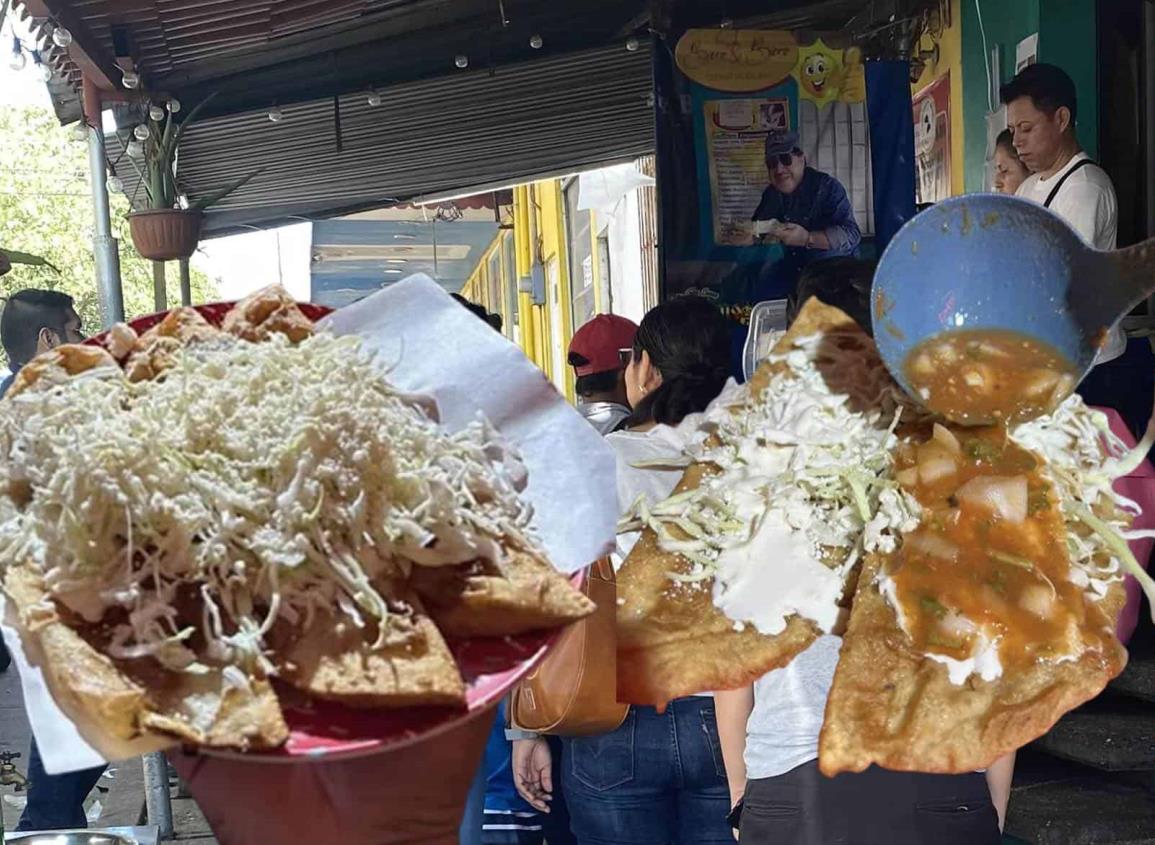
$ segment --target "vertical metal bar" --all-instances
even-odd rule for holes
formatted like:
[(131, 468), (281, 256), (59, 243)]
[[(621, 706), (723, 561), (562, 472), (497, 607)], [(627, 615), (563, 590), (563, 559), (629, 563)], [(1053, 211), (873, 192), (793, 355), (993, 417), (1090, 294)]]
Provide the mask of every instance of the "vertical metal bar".
[(96, 279), (103, 327), (107, 328), (116, 322), (123, 321), (124, 313), (118, 246), (112, 234), (109, 204), (100, 93), (94, 84), (85, 76), (83, 80), (84, 120), (87, 125), (90, 176), (94, 215), (94, 230), (93, 245), (96, 269)]
[(161, 840), (172, 839), (174, 831), (173, 817), (168, 776), (168, 764), (163, 752), (153, 752), (142, 756), (144, 778), (147, 818), (149, 825), (158, 827)]
[(154, 261), (152, 262), (154, 297), (154, 305), (155, 311), (159, 312), (167, 310), (167, 297), (165, 265), (163, 261)]
[(187, 306), (191, 305), (191, 287), (190, 264), (188, 258), (181, 258), (179, 262), (180, 286), (181, 306)]

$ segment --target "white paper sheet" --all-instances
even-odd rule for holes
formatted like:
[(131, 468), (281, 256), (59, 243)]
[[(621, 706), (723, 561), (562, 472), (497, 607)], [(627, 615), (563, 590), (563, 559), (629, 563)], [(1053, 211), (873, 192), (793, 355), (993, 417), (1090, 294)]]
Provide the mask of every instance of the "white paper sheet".
[[(525, 496), (534, 509), (533, 527), (555, 567), (569, 574), (613, 549), (618, 514), (614, 452), (515, 345), (459, 304), (428, 276), (416, 275), (341, 310), (325, 321), (337, 334), (359, 334), (389, 368), (388, 379), (400, 389), (435, 396), (443, 425), (453, 431), (473, 421), (481, 411), (520, 453), (530, 476)], [(0, 618), (5, 618), (4, 634), (20, 673), (26, 709), (47, 772), (54, 774), (88, 768), (107, 760), (124, 759), (164, 745), (159, 740), (126, 745), (68, 718), (49, 694), (34, 653), (25, 653), (0, 594)]]

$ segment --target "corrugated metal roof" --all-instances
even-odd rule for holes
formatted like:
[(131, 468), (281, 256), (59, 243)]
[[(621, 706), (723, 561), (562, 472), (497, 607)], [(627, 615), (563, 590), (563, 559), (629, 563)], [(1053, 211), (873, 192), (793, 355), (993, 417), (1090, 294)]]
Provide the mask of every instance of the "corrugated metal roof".
[[(196, 62), (264, 46), (277, 39), (329, 26), (354, 23), (406, 6), (446, 4), (455, 0), (79, 0), (64, 4), (84, 24), (100, 47), (114, 56), (114, 28), (124, 28), (131, 39), (134, 59), (144, 71), (159, 77)], [(68, 59), (67, 51), (50, 44), (47, 52), (59, 63), (64, 75), (75, 85), (79, 80), (79, 68)]]
[(643, 155), (653, 150), (650, 55), (645, 45), (635, 53), (616, 46), (505, 67), (495, 74), (478, 71), (398, 86), (382, 91), (382, 105), (372, 108), (363, 94), (338, 97), (341, 131), (338, 145), (337, 110), (332, 99), (285, 107), (282, 121), (272, 124), (264, 111), (198, 121), (186, 131), (178, 169), (182, 189), (191, 196), (203, 195), (267, 164), (267, 170), (209, 212), (205, 231), (218, 233), (247, 225), (264, 225), (295, 216), (327, 216), (421, 196), (529, 179), (539, 175)]
[[(58, 71), (58, 80), (77, 88), (83, 67), (89, 68), (98, 87), (120, 90), (123, 68), (131, 66), (143, 76), (143, 90), (195, 101), (219, 92), (208, 112), (212, 115), (242, 112), (278, 101), (282, 104), (428, 78), (453, 70), (454, 54), (469, 53), (472, 65), (498, 68), (542, 54), (529, 47), (530, 34), (542, 34), (547, 52), (565, 53), (624, 40), (646, 0), (462, 0), (14, 0), (18, 12), (33, 14), (32, 29), (45, 44), (45, 59)], [(57, 48), (44, 34), (52, 17), (75, 29), (72, 47)], [(57, 97), (57, 111), (64, 119), (79, 117), (75, 105)]]

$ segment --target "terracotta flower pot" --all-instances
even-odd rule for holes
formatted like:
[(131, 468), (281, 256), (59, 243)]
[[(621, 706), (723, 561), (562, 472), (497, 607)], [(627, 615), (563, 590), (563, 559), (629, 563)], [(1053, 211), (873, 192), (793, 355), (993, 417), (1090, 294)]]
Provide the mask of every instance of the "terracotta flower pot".
[(199, 241), (203, 215), (201, 211), (173, 209), (139, 211), (128, 215), (133, 244), (141, 256), (148, 259), (163, 261), (190, 257), (195, 250)]

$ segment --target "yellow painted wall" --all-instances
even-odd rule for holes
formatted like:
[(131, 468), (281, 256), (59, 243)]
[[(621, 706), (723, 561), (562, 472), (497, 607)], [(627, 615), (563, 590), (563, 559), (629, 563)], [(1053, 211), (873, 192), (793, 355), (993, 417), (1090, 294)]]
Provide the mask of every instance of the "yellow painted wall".
[[(486, 250), (461, 292), (467, 299), (482, 304), (490, 311), (501, 313), (507, 327), (512, 325), (512, 315), (506, 312), (507, 292), (510, 286), (517, 288), (519, 278), (530, 278), (536, 258), (543, 269), (556, 267), (557, 280), (556, 291), (547, 289), (546, 304), (534, 305), (530, 292), (518, 292), (519, 322), (518, 342), (523, 350), (572, 401), (575, 397), (573, 369), (565, 363), (565, 354), (575, 327), (572, 323), (572, 299), (564, 208), (563, 182), (555, 179), (519, 186), (513, 190), (514, 202), (511, 218), (517, 279), (507, 278), (506, 263), (501, 261), (501, 302), (490, 302), (488, 276), (491, 256), (500, 248), (508, 230), (501, 230)], [(595, 278), (595, 310), (600, 313), (606, 305), (601, 300), (600, 280), (604, 271), (597, 246), (597, 220), (591, 220), (590, 234)], [(560, 300), (560, 318), (555, 325), (551, 303), (555, 294)]]
[[(951, 188), (952, 196), (964, 193), (964, 123), (963, 118), (962, 23), (962, 11), (959, 0), (949, 0), (950, 22), (938, 40), (939, 58), (937, 62), (929, 62), (917, 82), (912, 85), (912, 94), (916, 94), (948, 71), (950, 76)], [(925, 35), (919, 49), (928, 50), (932, 48), (933, 40)], [(981, 125), (976, 131), (983, 131)]]

